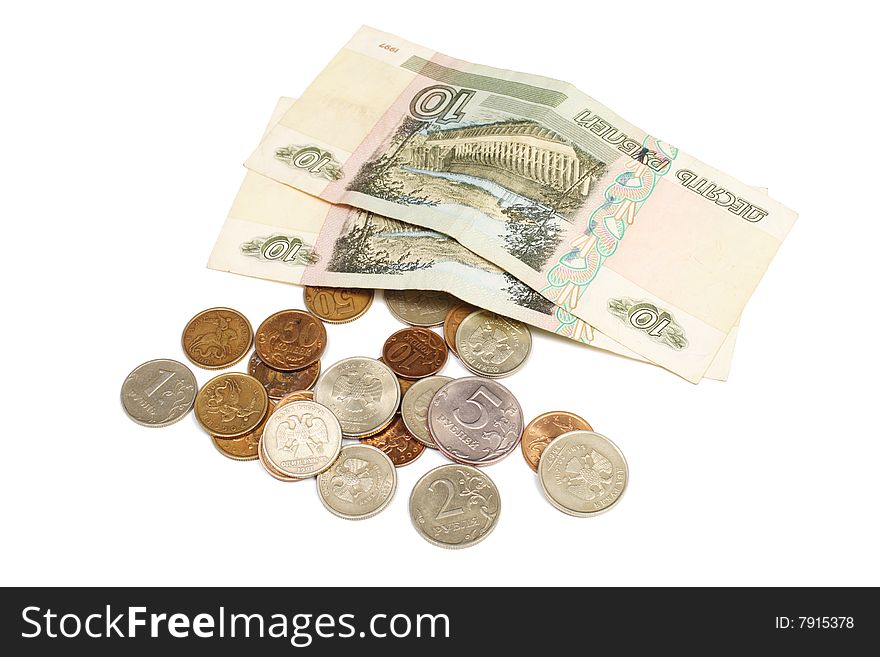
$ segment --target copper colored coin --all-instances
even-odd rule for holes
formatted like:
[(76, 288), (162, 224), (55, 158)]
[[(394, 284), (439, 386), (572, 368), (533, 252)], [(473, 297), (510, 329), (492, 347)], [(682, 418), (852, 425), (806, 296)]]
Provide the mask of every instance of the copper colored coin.
[(282, 371), (269, 367), (255, 352), (250, 358), (248, 365), (248, 373), (262, 383), (266, 389), (270, 399), (277, 400), (291, 392), (309, 389), (314, 385), (320, 373), (321, 367), (320, 360), (300, 370)]
[(522, 438), (521, 447), (524, 458), (530, 467), (537, 472), (540, 457), (547, 445), (555, 438), (562, 434), (577, 430), (592, 430), (590, 424), (578, 415), (568, 412), (556, 411), (542, 414), (535, 418), (525, 427)]
[(275, 405), (275, 410), (293, 401), (305, 400), (312, 401), (314, 397), (314, 394), (312, 390), (300, 390), (289, 393), (277, 401)]
[(264, 426), (274, 409), (273, 405), (270, 400), (268, 410), (263, 420), (256, 429), (242, 436), (230, 439), (213, 436), (211, 436), (213, 442), (216, 448), (225, 456), (234, 460), (245, 461), (258, 459), (259, 455), (259, 446)]
[(435, 374), (442, 368), (448, 357), (448, 349), (445, 343), (438, 334), (428, 329), (412, 327), (400, 330), (391, 335), (386, 341), (383, 348), (383, 361), (399, 376), (412, 379), (421, 378)]
[(307, 367), (318, 360), (326, 347), (327, 339), (326, 329), (319, 318), (312, 314), (301, 310), (285, 310), (272, 315), (261, 324), (257, 331), (255, 341), (255, 350), (260, 359), (270, 367), (284, 371), (299, 370)]
[(362, 443), (374, 446), (384, 452), (391, 460), (395, 467), (401, 467), (415, 461), (424, 451), (426, 447), (419, 442), (409, 433), (399, 415), (388, 427), (373, 437), (361, 439)]
[(346, 323), (361, 317), (369, 308), (372, 303), (374, 294), (373, 290), (369, 289), (305, 286), (304, 291), (304, 301), (307, 309), (323, 320), (332, 323)]
[(267, 456), (261, 439), (258, 448), (258, 457), (262, 466), (268, 474), (279, 481), (286, 482), (300, 481), (301, 479), (291, 476), (278, 470), (271, 462)]
[(231, 372), (214, 377), (199, 390), (195, 402), (195, 411), (197, 420), (208, 433), (221, 439), (242, 436), (256, 429), (267, 414), (269, 400), (265, 388), (255, 378), (243, 373)]
[[(400, 376), (396, 376), (400, 385), (401, 397), (401, 405), (402, 403), (403, 397), (408, 389), (415, 383), (415, 379), (408, 379)], [(380, 362), (385, 363), (384, 359), (380, 356), (377, 360)], [(397, 413), (400, 413), (401, 406), (399, 403)]]
[(250, 348), (253, 338), (251, 325), (244, 315), (234, 309), (218, 307), (205, 310), (199, 313), (188, 322), (182, 334), (182, 348), (188, 359), (195, 364), (206, 369), (220, 369), (228, 367), (241, 360)]
[(462, 321), (470, 314), (478, 309), (472, 305), (462, 302), (453, 307), (447, 314), (443, 326), (443, 331), (444, 339), (450, 351), (457, 355), (455, 347), (455, 335)]

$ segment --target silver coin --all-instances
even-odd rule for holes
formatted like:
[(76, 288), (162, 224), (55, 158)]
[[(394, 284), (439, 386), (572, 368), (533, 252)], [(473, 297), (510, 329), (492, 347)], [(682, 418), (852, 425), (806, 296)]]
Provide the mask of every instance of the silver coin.
[(266, 422), (261, 440), (265, 456), (273, 467), (283, 474), (298, 478), (305, 478), (317, 475), (330, 467), (340, 452), (342, 440), (342, 431), (338, 420), (328, 408), (314, 401), (296, 400), (276, 409)]
[(398, 379), (389, 367), (375, 359), (364, 357), (354, 357), (339, 361), (327, 369), (314, 387), (314, 400), (328, 407), (338, 419), (344, 435), (351, 438), (367, 437), (386, 427), (393, 420), (400, 402), (400, 385)]
[(511, 374), (521, 367), (531, 351), (531, 335), (528, 325), (485, 310), (478, 310), (467, 316), (460, 325), (455, 336), (457, 354), (466, 368), (475, 373), (489, 377), (503, 377)]
[(294, 477), (283, 473), (272, 465), (266, 454), (265, 446), (261, 438), (258, 448), (258, 458), (260, 463), (268, 474), (277, 480), (284, 482), (292, 482), (305, 480), (305, 478)]
[(136, 423), (150, 427), (162, 427), (167, 426), (181, 419), (193, 406), (197, 390), (197, 384), (194, 374), (186, 365), (172, 359), (156, 359), (141, 364), (130, 373), (123, 383), (121, 389), (121, 402), (126, 413)]
[(401, 415), (405, 426), (412, 436), (427, 447), (436, 448), (435, 444), (428, 428), (428, 410), (432, 399), (436, 392), (446, 384), (453, 380), (450, 376), (435, 375), (418, 381), (411, 386), (404, 395), (401, 407)]
[(319, 497), (326, 508), (332, 513), (342, 518), (356, 520), (369, 518), (379, 513), (389, 504), (396, 490), (397, 483), (396, 470), (390, 458), (377, 448), (362, 444), (345, 445), (336, 460), (330, 468), (317, 477), (317, 486)]
[(438, 450), (456, 462), (472, 465), (487, 465), (499, 461), (516, 448), (522, 436), (524, 426), (522, 410), (517, 400), (509, 390), (496, 381), (479, 377), (465, 377), (448, 382), (433, 396), (428, 413), (428, 428)]
[(400, 321), (407, 324), (424, 327), (441, 325), (444, 321), (449, 310), (459, 302), (456, 298), (444, 292), (421, 290), (385, 290), (384, 295), (386, 304), (390, 312)]
[(499, 493), (493, 481), (486, 474), (475, 468), (459, 464), (448, 464), (431, 470), (417, 482), (410, 496), (410, 515), (414, 526), (420, 535), (434, 545), (447, 548), (462, 548), (474, 545), (487, 537), (497, 523), (501, 508)]
[(545, 494), (552, 505), (563, 512), (574, 516), (585, 517), (596, 515), (607, 510), (616, 504), (624, 493), (628, 480), (628, 466), (622, 453), (616, 445), (607, 438), (593, 431), (578, 430), (562, 434), (551, 441), (542, 454), (538, 466), (539, 479)]

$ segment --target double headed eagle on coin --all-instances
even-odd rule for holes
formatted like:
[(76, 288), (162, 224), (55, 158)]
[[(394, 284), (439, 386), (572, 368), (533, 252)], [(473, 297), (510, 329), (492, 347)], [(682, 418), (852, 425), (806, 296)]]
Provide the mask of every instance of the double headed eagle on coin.
[(334, 493), (338, 497), (350, 502), (357, 502), (360, 497), (368, 493), (373, 487), (373, 480), (372, 469), (369, 462), (358, 458), (348, 458), (339, 466), (330, 482)]
[(382, 390), (382, 384), (379, 378), (365, 374), (354, 373), (342, 376), (333, 384), (332, 394), (334, 398), (348, 405), (358, 404), (363, 408), (369, 407), (381, 398)]
[(468, 338), (468, 343), (473, 351), (482, 361), (496, 365), (501, 365), (513, 355), (513, 347), (509, 344), (507, 334), (496, 326), (492, 322), (486, 321), (473, 331)]
[(277, 449), (291, 452), (294, 458), (313, 456), (323, 454), (325, 445), (329, 443), (329, 435), (326, 423), (320, 418), (307, 413), (301, 417), (293, 416), (287, 421), (281, 423), (276, 434), (276, 445)]
[(591, 501), (605, 492), (612, 481), (613, 467), (610, 461), (595, 450), (591, 450), (588, 455), (576, 456), (570, 459), (566, 465), (563, 480), (571, 493), (586, 501)]

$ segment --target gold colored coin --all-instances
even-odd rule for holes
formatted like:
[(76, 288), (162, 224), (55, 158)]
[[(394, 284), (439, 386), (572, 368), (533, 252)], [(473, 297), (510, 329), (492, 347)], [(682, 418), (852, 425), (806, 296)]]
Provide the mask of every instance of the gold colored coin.
[(311, 390), (299, 390), (290, 393), (278, 400), (275, 406), (276, 410), (293, 401), (305, 400), (312, 401), (314, 398), (314, 392)]
[(260, 359), (270, 367), (284, 371), (299, 370), (307, 367), (319, 359), (326, 346), (327, 340), (326, 330), (321, 320), (311, 313), (295, 309), (281, 311), (270, 316), (258, 328), (255, 339), (255, 349)]
[(345, 323), (353, 321), (366, 313), (373, 301), (374, 293), (372, 289), (344, 288), (305, 286), (304, 291), (304, 301), (308, 310), (325, 321), (332, 323)]
[(231, 372), (219, 375), (210, 380), (199, 390), (195, 402), (195, 411), (197, 420), (208, 433), (221, 439), (238, 437), (255, 430), (267, 414), (269, 400), (265, 389), (261, 383), (247, 374)]
[(223, 455), (233, 460), (246, 461), (259, 459), (259, 447), (263, 429), (269, 417), (274, 410), (274, 406), (270, 400), (268, 409), (264, 418), (257, 428), (246, 434), (237, 438), (220, 438), (215, 436), (211, 436), (213, 444)]
[(195, 364), (206, 369), (222, 369), (230, 366), (242, 359), (250, 348), (253, 341), (252, 327), (246, 317), (238, 311), (228, 308), (219, 307), (205, 310), (199, 313), (188, 322), (182, 334), (182, 348), (188, 359)]
[(592, 427), (586, 420), (575, 414), (563, 411), (556, 411), (542, 414), (532, 420), (524, 430), (521, 443), (521, 450), (528, 465), (537, 472), (541, 455), (549, 443), (558, 436), (576, 430), (584, 430), (591, 431)]
[(253, 352), (248, 363), (248, 373), (262, 383), (266, 389), (270, 399), (278, 400), (291, 392), (309, 389), (314, 385), (321, 371), (321, 361), (319, 360), (308, 366), (299, 370), (283, 371), (274, 369), (261, 360), (257, 354)]
[(458, 329), (464, 319), (478, 308), (466, 303), (462, 302), (452, 308), (447, 314), (443, 324), (443, 333), (444, 339), (450, 351), (457, 356), (455, 341), (455, 337)]

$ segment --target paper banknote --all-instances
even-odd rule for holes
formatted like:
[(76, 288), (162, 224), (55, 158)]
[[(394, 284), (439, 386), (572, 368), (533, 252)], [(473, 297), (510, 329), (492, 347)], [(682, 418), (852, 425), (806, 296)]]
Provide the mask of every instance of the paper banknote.
[[(348, 206), (336, 206), (253, 172), (248, 171), (209, 259), (210, 268), (268, 279), (300, 284), (389, 289), (426, 289), (446, 291), (470, 303), (547, 330), (556, 329), (555, 306), (545, 298), (496, 266), (468, 250), (446, 235)], [(579, 343), (640, 360), (644, 358), (573, 317), (576, 327), (566, 335)], [(734, 329), (725, 349), (721, 351), (706, 376), (722, 380), (727, 378), (736, 336)], [(282, 98), (277, 105), (270, 126), (292, 105), (294, 99)]]
[[(577, 317), (626, 347), (694, 382), (707, 371), (797, 215), (777, 202), (633, 126), (567, 83), (463, 62), (370, 28), (362, 28), (273, 128), (247, 162), (248, 168), (334, 203), (344, 203), (444, 233), (499, 266), (556, 304), (553, 331), (566, 335), (578, 329)], [(646, 64), (640, 56), (629, 64), (623, 51), (616, 70), (642, 75)]]

